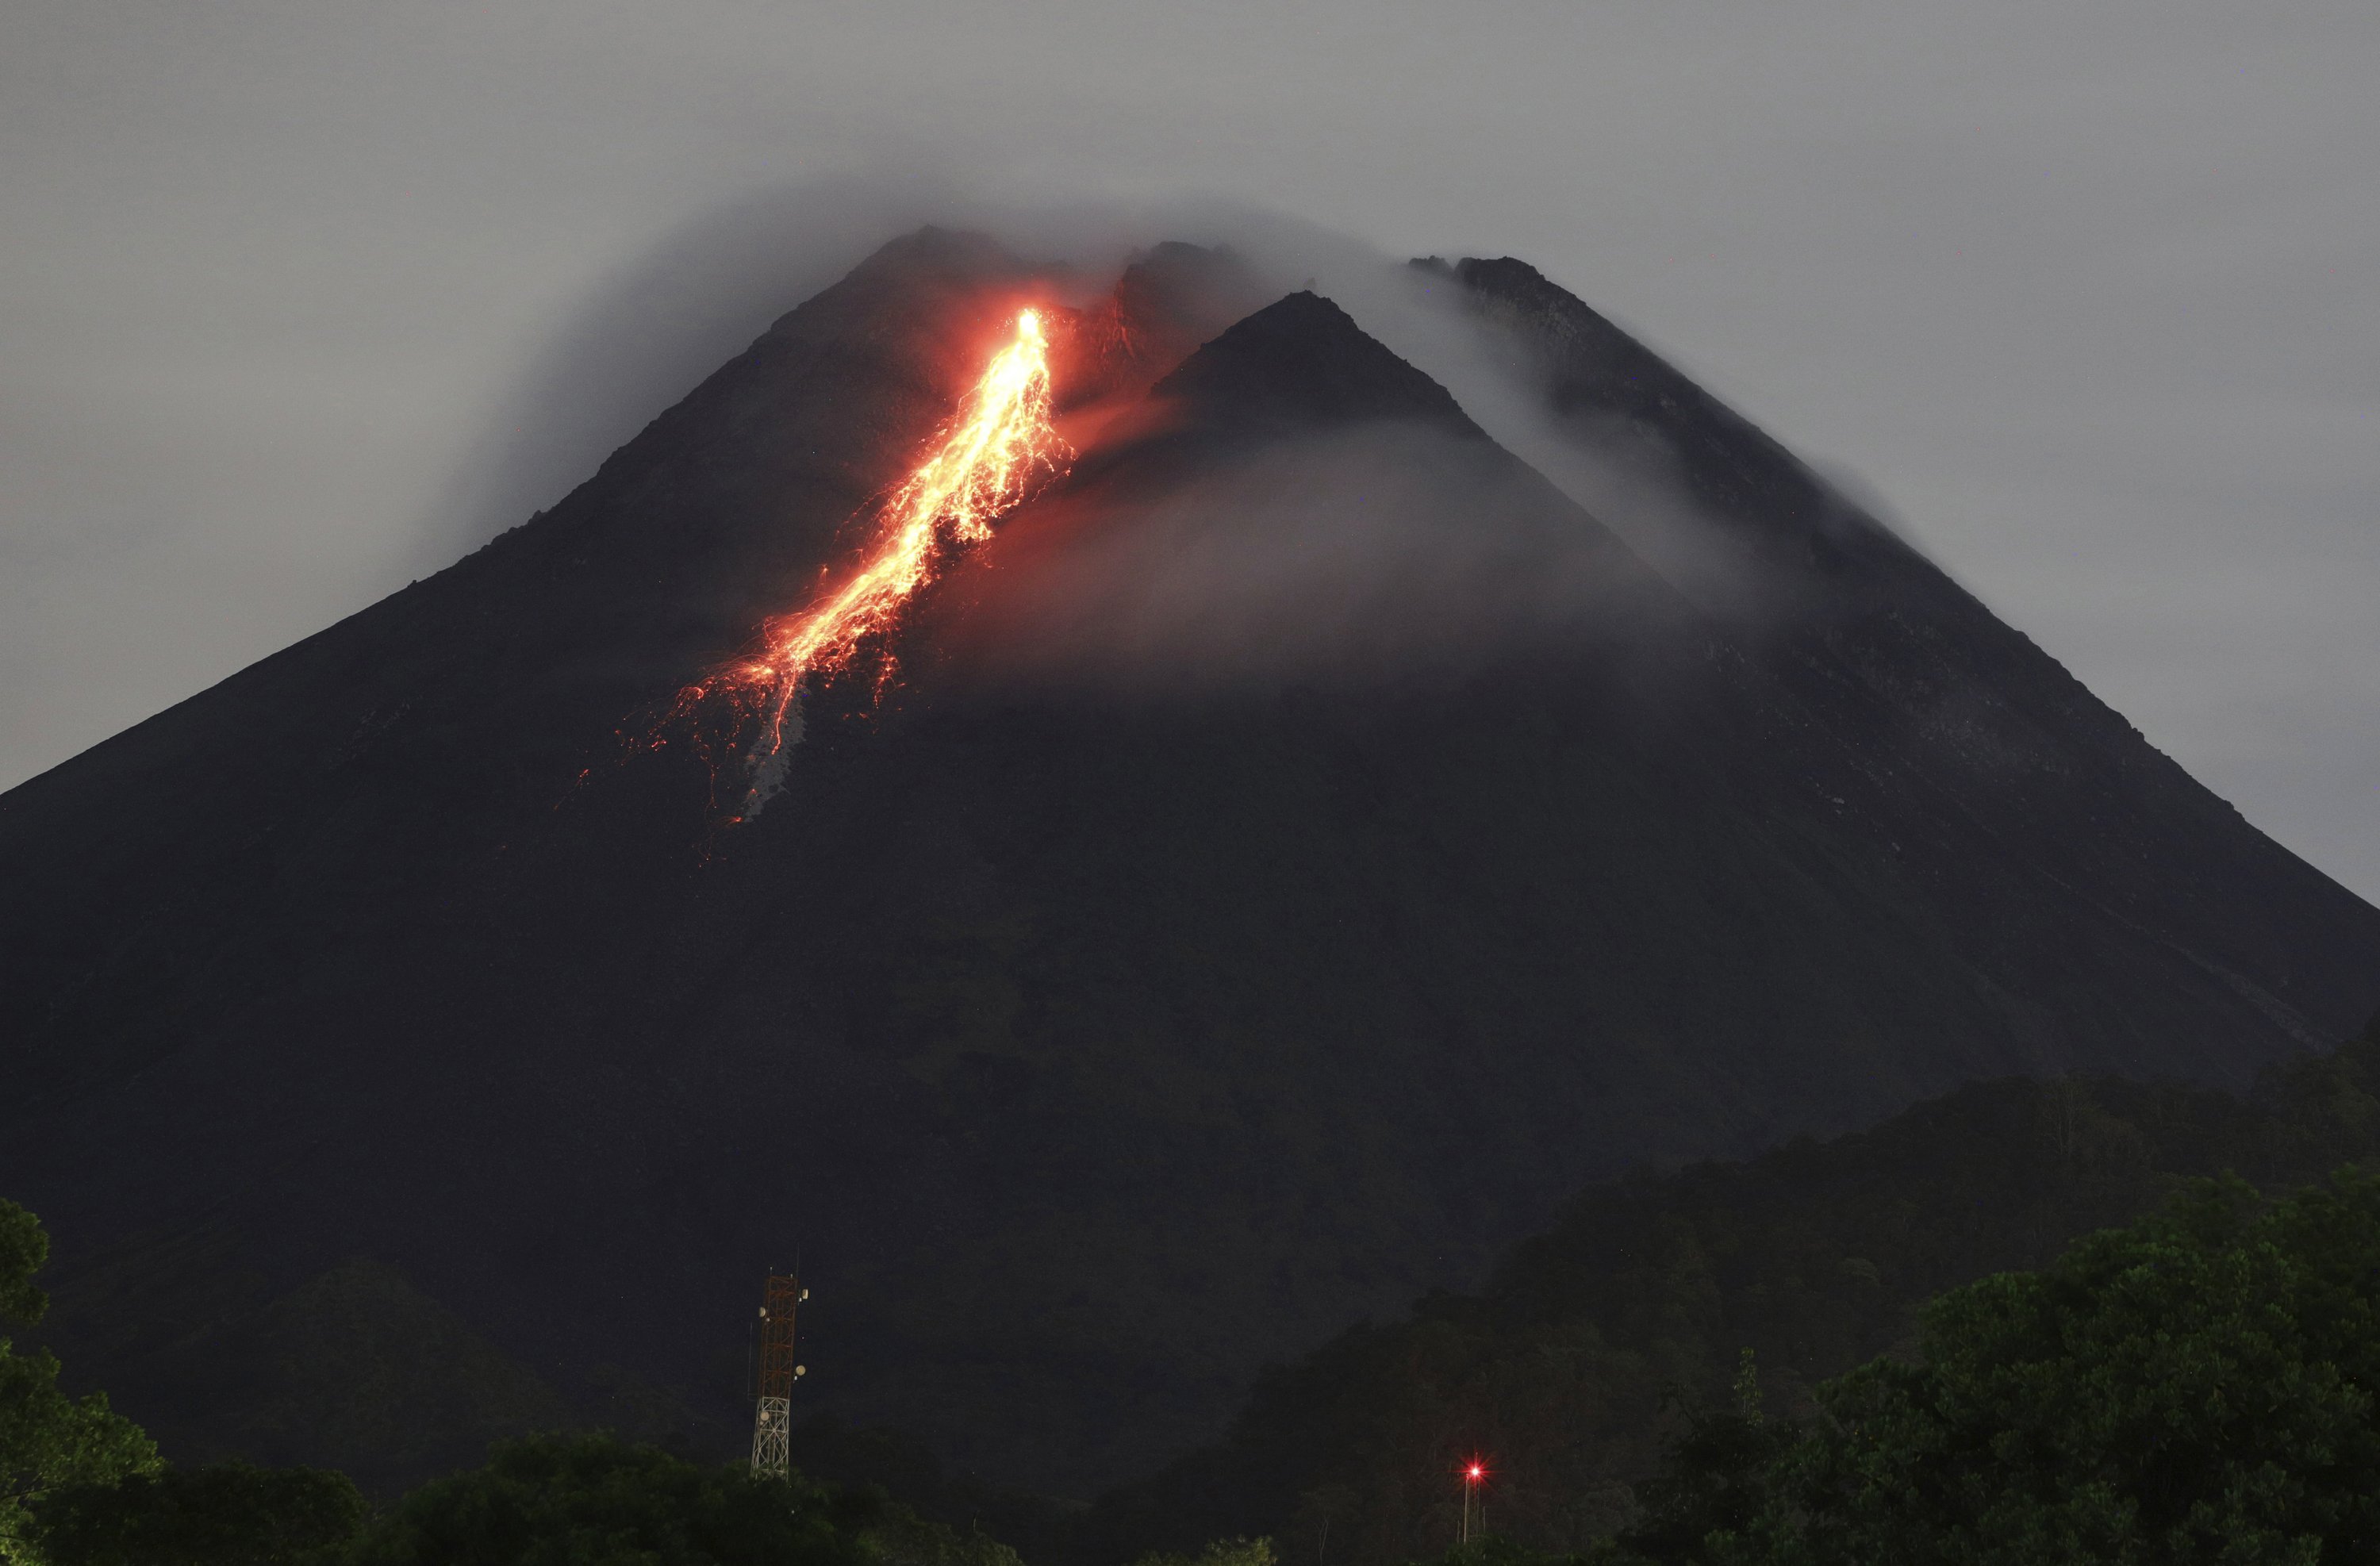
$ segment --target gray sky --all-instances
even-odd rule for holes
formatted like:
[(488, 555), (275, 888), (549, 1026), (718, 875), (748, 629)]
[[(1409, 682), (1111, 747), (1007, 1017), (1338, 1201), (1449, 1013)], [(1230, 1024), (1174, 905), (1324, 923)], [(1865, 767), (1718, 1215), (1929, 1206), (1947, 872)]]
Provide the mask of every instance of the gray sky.
[(2259, 824), (2368, 896), (2380, 897), (2380, 13), (2369, 2), (1663, 0), (1547, 5), (872, 5), (10, 0), (0, 19), (0, 785), (14, 783), (394, 589), (558, 492), (833, 263), (950, 192), (1022, 203), (1220, 196), (1282, 210), (1402, 252), (1520, 254), (1635, 330), (1803, 454), (1855, 472), (1915, 539)]

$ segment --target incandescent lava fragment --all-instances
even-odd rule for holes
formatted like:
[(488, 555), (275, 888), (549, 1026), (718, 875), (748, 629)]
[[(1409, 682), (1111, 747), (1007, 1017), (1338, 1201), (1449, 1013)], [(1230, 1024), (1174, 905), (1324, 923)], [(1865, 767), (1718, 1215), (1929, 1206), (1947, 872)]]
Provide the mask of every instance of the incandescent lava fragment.
[(857, 572), (800, 613), (769, 621), (757, 649), (679, 694), (679, 715), (717, 696), (760, 719), (760, 733), (748, 759), (753, 777), (743, 813), (747, 816), (773, 791), (775, 769), (805, 682), (813, 672), (832, 674), (847, 668), (868, 638), (890, 627), (905, 602), (934, 576), (939, 544), (985, 540), (995, 519), (1026, 497), (1037, 480), (1059, 472), (1075, 454), (1052, 429), (1049, 343), (1040, 313), (1028, 308), (1017, 316), (1015, 336), (994, 358), (928, 456), (878, 509), (875, 536)]

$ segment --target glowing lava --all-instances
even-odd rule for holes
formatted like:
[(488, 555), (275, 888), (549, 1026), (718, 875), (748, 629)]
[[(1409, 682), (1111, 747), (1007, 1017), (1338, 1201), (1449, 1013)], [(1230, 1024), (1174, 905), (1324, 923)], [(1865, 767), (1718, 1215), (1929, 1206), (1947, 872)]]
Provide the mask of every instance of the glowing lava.
[(759, 649), (680, 694), (680, 712), (717, 694), (760, 716), (761, 733), (749, 759), (754, 777), (744, 812), (748, 815), (773, 792), (789, 717), (798, 725), (797, 703), (805, 682), (814, 672), (831, 674), (847, 669), (868, 639), (891, 626), (905, 602), (933, 577), (944, 540), (961, 545), (989, 539), (993, 520), (1026, 497), (1038, 479), (1059, 472), (1075, 454), (1052, 429), (1049, 346), (1039, 313), (1027, 309), (1017, 316), (1015, 338), (997, 354), (927, 458), (878, 509), (875, 538), (858, 572), (808, 608), (766, 624)]

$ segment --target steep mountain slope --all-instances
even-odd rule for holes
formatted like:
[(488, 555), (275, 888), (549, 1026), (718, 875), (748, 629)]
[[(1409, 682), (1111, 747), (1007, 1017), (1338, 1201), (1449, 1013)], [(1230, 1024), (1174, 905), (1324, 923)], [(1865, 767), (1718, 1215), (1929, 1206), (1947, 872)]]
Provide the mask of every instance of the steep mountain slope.
[[(902, 1424), (997, 1478), (1076, 1493), (1135, 1474), (1219, 1428), (1257, 1367), (1476, 1270), (1590, 1177), (1863, 1123), (1959, 1081), (2051, 1064), (2244, 1077), (2380, 972), (2380, 919), (2222, 812), (2144, 818), (2125, 773), (2078, 772), (2068, 794), (2154, 857), (2118, 904), (2061, 880), (2075, 845), (1977, 777), (1946, 803), (1870, 701), (1849, 731), (1835, 694), (1674, 588), (1325, 299), (1293, 294), (1228, 325), (1229, 268), (1169, 249), (1077, 319), (1077, 381), (1122, 401), (1077, 467), (924, 594), (878, 665), (812, 691), (781, 794), (748, 825), (723, 830), (703, 747), (641, 718), (849, 554), (845, 520), (897, 478), (1021, 304), (1054, 285), (986, 241), (931, 232), (897, 243), (780, 322), (551, 512), (455, 565), (0, 798), (0, 1021), (11, 1041), (0, 1183), (121, 1289), (58, 1292), (90, 1312), (68, 1362), (161, 1427), (240, 1426), (146, 1344), (264, 1343), (262, 1317), (188, 1331), (213, 1300), (333, 1298), (326, 1278), (396, 1278), (535, 1374), (506, 1409), (634, 1385), (732, 1427), (752, 1289), (763, 1266), (804, 1260), (810, 1404)], [(2209, 957), (2155, 925), (2201, 880), (2284, 936)], [(463, 1444), (502, 1413), (457, 1397)]]
[(1508, 258), (1418, 268), (1454, 285), (1613, 492), (1613, 520), (1677, 579), (1716, 601), (1747, 651), (1892, 799), (1876, 824), (1894, 835), (1968, 831), (2030, 862), (2056, 892), (2131, 924), (2312, 1047), (2339, 1036), (2372, 1002), (2371, 978), (2356, 967), (2371, 918), (2361, 901), (2253, 830), (2037, 647), (1774, 441), (1526, 263)]

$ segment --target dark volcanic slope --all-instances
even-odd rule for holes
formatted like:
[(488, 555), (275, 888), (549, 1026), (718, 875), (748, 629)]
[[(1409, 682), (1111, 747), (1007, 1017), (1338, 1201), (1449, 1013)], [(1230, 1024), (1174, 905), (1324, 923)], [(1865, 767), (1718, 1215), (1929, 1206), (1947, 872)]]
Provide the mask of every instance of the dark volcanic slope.
[[(192, 1451), (235, 1441), (274, 1457), (320, 1454), (355, 1386), (292, 1370), (405, 1322), (421, 1352), (380, 1366), (387, 1388), (502, 1350), (532, 1371), (496, 1397), (455, 1392), (451, 1447), (384, 1458), (391, 1474), (552, 1405), (692, 1405), (732, 1421), (754, 1282), (799, 1245), (818, 1297), (805, 1321), (812, 1403), (907, 1423), (999, 1478), (1076, 1491), (1136, 1472), (1220, 1426), (1256, 1366), (1475, 1269), (1593, 1174), (1864, 1121), (1958, 1080), (2052, 1063), (2241, 1076), (2380, 975), (2380, 919), (2215, 807), (2155, 815), (2121, 766), (2073, 771), (2051, 817), (2019, 766), (1944, 787), (1896, 745), (1901, 710), (1731, 637), (1325, 300), (1293, 295), (1221, 333), (1154, 389), (1137, 443), (1101, 452), (946, 577), (904, 635), (898, 686), (818, 692), (783, 793), (750, 827), (711, 834), (707, 769), (675, 748), (613, 766), (613, 728), (798, 597), (846, 517), (941, 416), (1033, 277), (984, 242), (931, 233), (898, 244), (783, 321), (550, 513), (457, 565), (0, 798), (0, 1020), (11, 1040), (0, 1185), (47, 1217), (87, 1286), (60, 1289), (60, 1346)], [(2074, 811), (2149, 860), (2118, 900), (2072, 878)], [(2265, 940), (2190, 945), (2173, 922), (2218, 893)], [(271, 1366), (272, 1407), (242, 1409), (219, 1369), (233, 1353)]]
[[(1748, 652), (1876, 785), (1876, 830), (1905, 843), (1958, 835), (2026, 865), (2053, 892), (2131, 926), (2312, 1048), (2341, 1036), (2366, 1012), (2380, 983), (2370, 966), (2374, 911), (2258, 832), (2158, 750), (2049, 656), (1775, 442), (1584, 303), (1522, 261), (1465, 260), (1445, 273), (1537, 382), (1576, 443), (1608, 468), (1686, 494), (1691, 512), (1664, 515), (1656, 543), (1701, 561), (1692, 573), (1753, 585), (1759, 628), (1741, 637)], [(2129, 1063), (2236, 1078), (2237, 1061), (2168, 1037)], [(2022, 1018), (2046, 1042), (2060, 1032), (2054, 1019)], [(1970, 847), (1935, 872), (1956, 884)], [(2032, 923), (2010, 907), (1999, 918)]]

